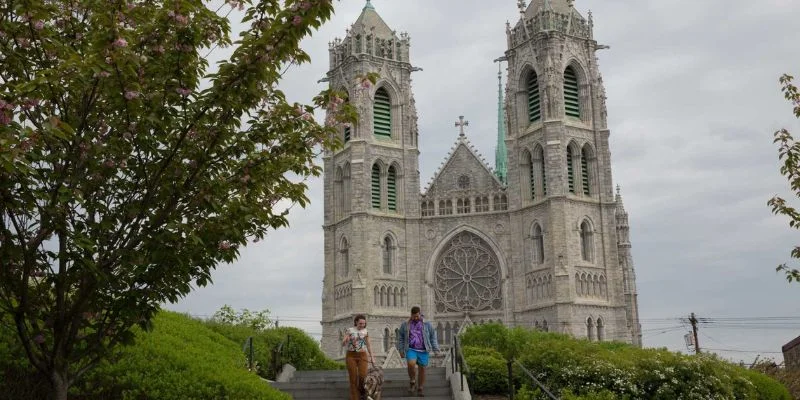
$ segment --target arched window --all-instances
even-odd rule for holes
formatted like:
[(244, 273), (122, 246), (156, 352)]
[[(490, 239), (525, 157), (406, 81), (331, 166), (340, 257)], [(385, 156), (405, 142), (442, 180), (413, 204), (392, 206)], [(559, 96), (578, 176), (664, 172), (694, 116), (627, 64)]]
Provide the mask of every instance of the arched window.
[(393, 307), (397, 307), (398, 305), (398, 289), (396, 288), (393, 289), (392, 301), (392, 305)]
[(565, 114), (570, 117), (580, 118), (581, 117), (579, 88), (577, 75), (571, 65), (564, 70), (564, 96)]
[(504, 194), (502, 195), (495, 195), (494, 198), (494, 211), (506, 211), (508, 208), (507, 198)]
[(460, 214), (465, 214), (470, 213), (470, 201), (469, 197), (464, 199), (458, 199), (457, 202), (457, 213)]
[(388, 328), (385, 328), (383, 334), (383, 349), (385, 353), (388, 353), (390, 348), (390, 332)]
[(351, 182), (350, 163), (345, 164), (343, 171), (343, 209), (345, 214), (349, 214), (351, 207)]
[(380, 296), (380, 290), (378, 286), (375, 286), (374, 289), (374, 305), (379, 307), (381, 299)]
[(600, 279), (600, 295), (602, 298), (606, 298), (606, 294), (607, 288), (606, 278), (603, 276), (601, 276)]
[(447, 322), (444, 329), (445, 329), (445, 343), (446, 345), (450, 345), (451, 343), (451, 327), (449, 322)]
[(400, 306), (402, 307), (406, 307), (406, 293), (405, 288), (401, 288), (400, 295), (400, 299), (401, 301)]
[(392, 211), (397, 211), (397, 175), (396, 170), (394, 166), (390, 166), (388, 170), (387, 179), (387, 197), (388, 209)]
[(541, 197), (547, 196), (547, 187), (546, 170), (544, 160), (544, 152), (541, 146), (537, 145), (534, 149), (532, 157), (532, 165), (533, 163), (532, 173), (535, 175), (531, 177), (531, 181), (533, 182), (537, 180), (539, 181), (539, 185), (541, 189)]
[(439, 344), (442, 345), (443, 343), (444, 338), (443, 335), (443, 329), (441, 323), (437, 323), (436, 331)]
[(444, 201), (440, 201), (440, 215), (452, 215), (453, 213), (453, 205), (452, 200), (448, 200)]
[(528, 111), (528, 118), (529, 122), (539, 121), (541, 118), (541, 107), (538, 77), (535, 71), (531, 70), (528, 74), (526, 81), (527, 107)]
[(599, 341), (603, 341), (604, 339), (604, 326), (602, 318), (598, 318), (597, 321), (597, 340)]
[(584, 146), (581, 152), (581, 179), (583, 191), (582, 190), (583, 194), (587, 196), (591, 195), (590, 178), (590, 171), (589, 162), (591, 157), (591, 153), (590, 149), (586, 146)]
[(386, 291), (385, 287), (381, 287), (380, 292), (380, 306), (382, 306), (382, 307), (386, 305)]
[(381, 171), (380, 167), (377, 163), (373, 164), (371, 172), (371, 204), (373, 209), (380, 209), (382, 201), (381, 197), (381, 178), (380, 180)]
[(543, 320), (542, 325), (542, 330), (546, 332), (549, 332), (549, 329), (548, 324), (546, 320)]
[(522, 177), (525, 181), (522, 186), (524, 191), (523, 196), (530, 200), (536, 200), (536, 178), (534, 166), (533, 157), (528, 151), (524, 151), (522, 155), (522, 168), (523, 172)]
[(568, 144), (567, 148), (567, 152), (566, 156), (567, 160), (567, 169), (568, 187), (569, 193), (576, 194), (575, 187), (575, 182), (573, 156), (574, 156), (572, 146)]
[[(348, 143), (351, 139), (352, 133), (351, 122), (350, 124), (349, 122), (344, 124), (343, 129), (343, 143)], [(343, 100), (344, 105), (350, 104), (349, 103), (349, 97), (346, 93), (345, 96)]]
[(374, 133), (376, 137), (383, 138), (391, 138), (392, 125), (391, 102), (389, 95), (385, 88), (381, 87), (376, 90), (373, 108), (373, 113)]
[(349, 243), (347, 239), (343, 237), (340, 243), (340, 256), (341, 254), (340, 263), (340, 276), (345, 277), (349, 276)]
[(580, 228), (581, 242), (581, 253), (583, 261), (592, 262), (593, 260), (593, 252), (594, 248), (593, 243), (593, 232), (591, 226), (588, 221), (583, 221)]
[(383, 241), (383, 270), (384, 274), (393, 274), (394, 250), (395, 246), (391, 237), (387, 235)]
[(333, 190), (335, 208), (334, 211), (334, 215), (337, 219), (342, 217), (344, 212), (344, 199), (343, 176), (343, 172), (341, 167), (337, 167), (334, 178), (334, 192)]
[(590, 341), (594, 340), (594, 324), (592, 318), (590, 318), (592, 317), (588, 318), (586, 322), (587, 332), (587, 337)]
[(542, 264), (544, 261), (544, 246), (542, 229), (538, 223), (533, 226), (532, 236), (533, 244), (532, 248), (533, 262), (535, 264)]
[(454, 343), (458, 336), (459, 331), (460, 327), (458, 322), (454, 322), (453, 324), (452, 331), (453, 332), (452, 335)]
[(538, 320), (535, 320), (534, 324), (534, 328), (537, 330), (541, 329), (540, 328), (540, 325)]

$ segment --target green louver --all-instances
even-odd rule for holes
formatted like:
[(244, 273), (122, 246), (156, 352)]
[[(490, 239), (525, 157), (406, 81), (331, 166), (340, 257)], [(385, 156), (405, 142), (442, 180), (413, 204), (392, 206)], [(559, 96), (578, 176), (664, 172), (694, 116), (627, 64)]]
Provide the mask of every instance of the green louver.
[(388, 171), (387, 182), (387, 195), (388, 209), (392, 211), (396, 211), (397, 207), (396, 184), (396, 172), (394, 167), (390, 167)]
[(380, 167), (375, 163), (372, 168), (371, 177), (371, 203), (373, 209), (381, 209), (381, 195), (380, 172)]
[(578, 118), (581, 118), (580, 104), (579, 89), (577, 77), (572, 67), (567, 67), (564, 73), (564, 92), (565, 112), (567, 116)]
[(568, 181), (568, 185), (569, 193), (575, 194), (575, 182), (573, 162), (573, 155), (572, 148), (568, 146), (567, 149), (567, 163)]
[(387, 92), (384, 88), (379, 88), (375, 94), (373, 114), (374, 114), (374, 134), (377, 136), (391, 138), (391, 133), (392, 120), (391, 115), (391, 103), (390, 98)]
[(586, 152), (582, 152), (581, 165), (581, 170), (583, 190), (583, 194), (588, 196), (590, 193), (589, 180), (588, 161), (586, 156)]
[(527, 92), (528, 110), (529, 122), (537, 121), (541, 119), (541, 106), (539, 89), (538, 78), (535, 72), (531, 71), (528, 76), (526, 88)]
[(344, 129), (344, 143), (346, 143), (350, 141), (351, 137), (351, 129), (349, 126), (345, 126)]
[(531, 199), (534, 200), (536, 199), (535, 178), (535, 164), (532, 156), (529, 159), (529, 169), (530, 189)]

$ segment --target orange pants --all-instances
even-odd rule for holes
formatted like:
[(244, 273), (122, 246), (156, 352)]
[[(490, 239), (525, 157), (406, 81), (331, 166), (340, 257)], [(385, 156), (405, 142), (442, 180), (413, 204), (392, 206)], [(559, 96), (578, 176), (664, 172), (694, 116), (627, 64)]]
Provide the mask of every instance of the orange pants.
[(348, 351), (346, 355), (346, 366), (349, 376), (350, 400), (359, 400), (361, 394), (363, 390), (363, 386), (364, 380), (367, 374), (368, 364), (368, 359), (367, 352), (354, 352)]

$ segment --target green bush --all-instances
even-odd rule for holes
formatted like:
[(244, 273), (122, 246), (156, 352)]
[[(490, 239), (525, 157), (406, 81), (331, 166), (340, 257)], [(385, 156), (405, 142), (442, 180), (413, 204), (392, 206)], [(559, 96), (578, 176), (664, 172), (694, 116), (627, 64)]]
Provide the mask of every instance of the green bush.
[[(256, 375), (245, 370), (245, 358), (237, 344), (204, 327), (201, 323), (181, 314), (162, 312), (154, 320), (154, 330), (147, 333), (135, 329), (136, 340), (133, 345), (118, 348), (109, 358), (85, 375), (71, 388), (70, 398), (75, 400), (118, 399), (285, 399), (289, 397), (273, 389)], [(0, 327), (0, 370), (3, 374), (0, 384), (0, 398), (11, 400), (43, 399), (48, 397), (49, 382), (34, 369), (27, 360), (8, 320), (4, 319)]]
[[(690, 356), (673, 353), (663, 349), (641, 349), (621, 343), (600, 343), (575, 339), (562, 334), (547, 333), (516, 328), (510, 329), (495, 325), (470, 326), (462, 338), (468, 365), (472, 368), (474, 363), (481, 364), (481, 369), (474, 369), (473, 387), (488, 387), (484, 382), (497, 374), (498, 362), (485, 359), (498, 360), (500, 353), (518, 360), (552, 392), (561, 393), (565, 398), (586, 400), (631, 399), (672, 400), (677, 399), (727, 399), (790, 400), (791, 396), (781, 384), (763, 374), (742, 368), (711, 355)], [(520, 375), (518, 366), (513, 377), (516, 388), (525, 383), (532, 383), (528, 377)], [(466, 350), (472, 347), (493, 349), (495, 353)], [(530, 391), (531, 399), (545, 399), (541, 395)], [(495, 393), (505, 393), (506, 389), (501, 386)]]
[(284, 343), (279, 362), (280, 366), (289, 363), (298, 370), (315, 370), (344, 369), (344, 364), (328, 359), (321, 350), (317, 342), (300, 329), (289, 327), (274, 328), (263, 330), (259, 330), (243, 325), (232, 325), (209, 321), (204, 324), (214, 331), (237, 343), (243, 348), (246, 344), (249, 337), (253, 337), (254, 359), (256, 363), (256, 370), (259, 375), (267, 379), (274, 379), (275, 375), (272, 366), (273, 350), (282, 342)]
[(205, 327), (203, 323), (177, 313), (161, 311), (154, 320), (154, 329), (147, 334), (137, 330), (135, 345), (123, 347), (109, 360), (103, 362), (88, 374), (81, 385), (77, 386), (73, 398), (98, 399), (273, 399), (289, 399), (290, 397), (272, 388), (255, 374), (248, 372), (245, 368), (245, 357), (239, 346), (223, 336)]

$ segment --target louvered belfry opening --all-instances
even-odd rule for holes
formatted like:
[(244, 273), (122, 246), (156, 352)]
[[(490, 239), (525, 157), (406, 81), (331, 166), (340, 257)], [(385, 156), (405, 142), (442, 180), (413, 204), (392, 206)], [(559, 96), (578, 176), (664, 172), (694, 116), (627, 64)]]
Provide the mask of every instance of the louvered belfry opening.
[(581, 153), (581, 173), (583, 193), (584, 195), (589, 196), (591, 193), (590, 186), (588, 158), (589, 158), (589, 152), (584, 148)]
[(392, 211), (397, 211), (397, 189), (396, 185), (397, 181), (396, 170), (394, 166), (391, 166), (388, 171), (387, 178), (387, 197), (388, 209)]
[(573, 153), (572, 146), (568, 146), (567, 149), (567, 156), (566, 154), (567, 161), (568, 183), (568, 187), (569, 193), (575, 194), (575, 180), (573, 160)]
[(564, 97), (565, 111), (566, 115), (571, 117), (580, 118), (581, 116), (580, 104), (579, 87), (577, 76), (572, 66), (568, 66), (564, 72)]
[(378, 137), (391, 138), (392, 125), (391, 102), (389, 95), (385, 88), (379, 88), (375, 94), (373, 115), (374, 121), (374, 134)]
[(527, 77), (526, 85), (527, 97), (528, 116), (529, 122), (539, 121), (541, 118), (541, 105), (539, 88), (538, 77), (535, 71), (530, 71)]
[(373, 209), (381, 209), (381, 192), (380, 171), (380, 167), (378, 164), (374, 164), (372, 168), (371, 177), (371, 204)]

